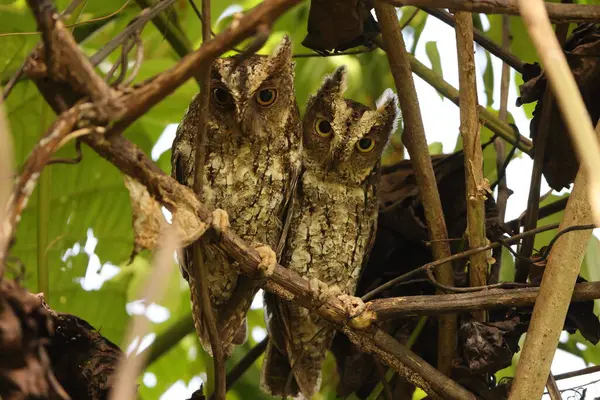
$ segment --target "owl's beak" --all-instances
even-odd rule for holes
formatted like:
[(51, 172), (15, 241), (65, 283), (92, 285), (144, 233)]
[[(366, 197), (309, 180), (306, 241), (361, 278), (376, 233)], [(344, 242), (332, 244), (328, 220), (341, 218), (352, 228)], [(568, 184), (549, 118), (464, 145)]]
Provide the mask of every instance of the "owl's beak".
[(327, 158), (326, 165), (327, 169), (332, 170), (334, 170), (337, 165), (339, 165), (342, 160), (344, 156), (343, 146), (339, 145), (334, 146), (334, 147), (331, 152), (329, 157)]
[(235, 103), (236, 115), (236, 119), (237, 123), (241, 125), (245, 119), (246, 103), (240, 101), (236, 101)]

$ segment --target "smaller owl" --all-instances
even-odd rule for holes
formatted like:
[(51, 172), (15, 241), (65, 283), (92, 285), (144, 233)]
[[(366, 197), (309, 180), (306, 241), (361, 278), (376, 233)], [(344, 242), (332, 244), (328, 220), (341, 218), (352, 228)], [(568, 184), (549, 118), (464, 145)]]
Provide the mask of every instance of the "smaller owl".
[[(309, 100), (303, 122), (303, 169), (296, 193), (288, 234), (281, 259), (281, 265), (298, 273), (313, 284), (319, 281), (326, 283), (332, 291), (342, 295), (354, 295), (359, 277), (374, 239), (378, 212), (378, 188), (381, 155), (391, 133), (395, 129), (397, 117), (396, 97), (390, 92), (384, 93), (375, 110), (343, 97), (346, 85), (346, 69), (341, 67), (328, 77), (318, 92)], [(310, 398), (320, 389), (322, 364), (335, 332), (334, 328), (317, 315), (304, 308), (268, 293), (265, 294), (266, 320), (270, 338), (262, 368), (261, 385), (266, 392), (278, 396), (294, 396)]]

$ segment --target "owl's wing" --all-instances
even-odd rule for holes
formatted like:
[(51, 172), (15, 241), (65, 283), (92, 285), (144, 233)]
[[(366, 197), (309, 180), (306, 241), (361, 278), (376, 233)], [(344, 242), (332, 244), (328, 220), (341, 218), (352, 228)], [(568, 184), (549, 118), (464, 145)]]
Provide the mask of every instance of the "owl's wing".
[(296, 193), (301, 176), (303, 172), (303, 168), (298, 164), (293, 166), (290, 173), (290, 182), (285, 191), (283, 202), (282, 212), (280, 216), (280, 220), (282, 223), (282, 229), (279, 241), (275, 250), (279, 262), (285, 246), (296, 200)]

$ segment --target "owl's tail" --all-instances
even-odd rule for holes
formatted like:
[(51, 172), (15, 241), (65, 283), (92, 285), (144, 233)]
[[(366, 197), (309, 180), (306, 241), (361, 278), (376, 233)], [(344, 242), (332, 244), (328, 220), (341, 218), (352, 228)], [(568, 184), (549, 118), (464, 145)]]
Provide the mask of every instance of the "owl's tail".
[(332, 341), (334, 332), (327, 324), (321, 321), (314, 321), (309, 311), (303, 308), (266, 295), (265, 299), (267, 307), (267, 322), (270, 338), (262, 368), (261, 385), (266, 392), (276, 396), (291, 396), (310, 399), (320, 389), (322, 373), (322, 365)]

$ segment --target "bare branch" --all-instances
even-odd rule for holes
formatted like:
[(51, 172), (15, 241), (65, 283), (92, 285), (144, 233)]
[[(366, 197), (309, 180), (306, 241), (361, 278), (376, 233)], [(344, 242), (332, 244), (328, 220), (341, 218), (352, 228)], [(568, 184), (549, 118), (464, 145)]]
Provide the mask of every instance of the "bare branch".
[[(404, 6), (409, 5), (421, 7), (442, 8), (448, 8), (454, 11), (466, 11), (475, 13), (498, 14), (519, 15), (518, 0), (377, 0), (398, 6)], [(544, 5), (547, 13), (553, 22), (595, 22), (600, 21), (600, 6), (594, 5), (560, 4), (546, 2)]]

